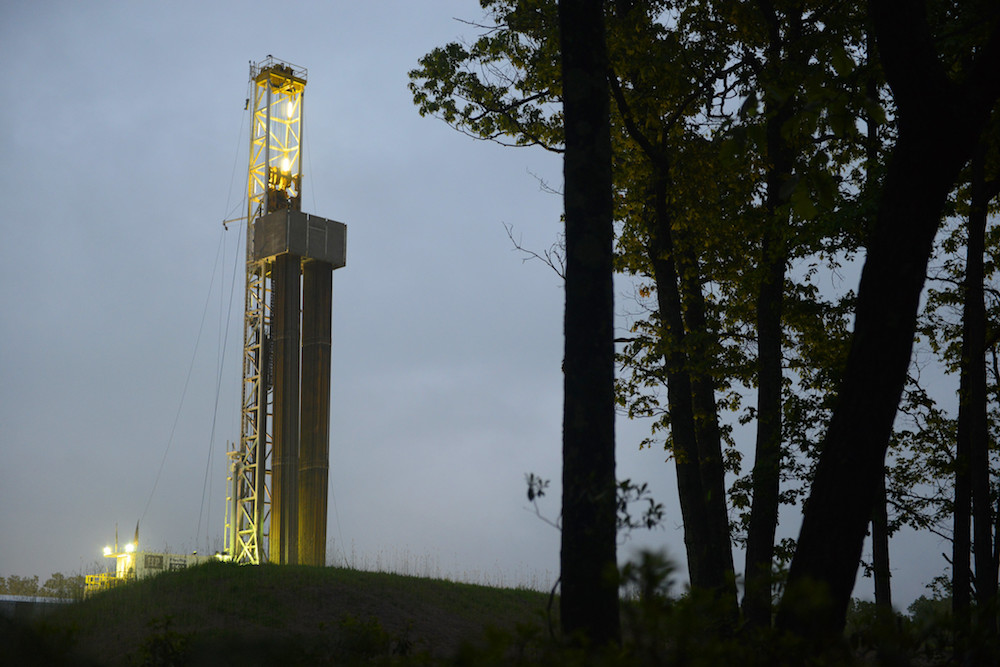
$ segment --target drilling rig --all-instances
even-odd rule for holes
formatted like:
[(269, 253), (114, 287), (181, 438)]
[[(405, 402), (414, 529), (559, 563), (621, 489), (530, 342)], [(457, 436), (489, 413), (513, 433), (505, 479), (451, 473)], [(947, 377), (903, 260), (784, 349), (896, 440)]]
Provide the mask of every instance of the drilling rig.
[(329, 452), (332, 270), (346, 266), (346, 224), (301, 212), (303, 101), (307, 70), (270, 57), (250, 66), (250, 98), (251, 124), (246, 227), (246, 269), (240, 436), (228, 452), (228, 489), (224, 557), (240, 564), (264, 563), (325, 565)]

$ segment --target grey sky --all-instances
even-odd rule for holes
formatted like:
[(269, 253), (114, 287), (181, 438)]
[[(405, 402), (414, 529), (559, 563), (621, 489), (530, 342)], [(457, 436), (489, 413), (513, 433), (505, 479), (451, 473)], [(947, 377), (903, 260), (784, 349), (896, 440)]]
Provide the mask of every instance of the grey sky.
[[(0, 575), (87, 571), (118, 529), (128, 536), (141, 515), (143, 549), (203, 550), (222, 546), (226, 441), (237, 436), (243, 276), (240, 222), (223, 233), (221, 220), (242, 215), (249, 129), (243, 108), (250, 62), (271, 55), (309, 69), (305, 98), (304, 211), (348, 223), (348, 265), (334, 275), (333, 376), (329, 557), (462, 578), (549, 586), (557, 575), (558, 533), (529, 512), (523, 473), (535, 472), (554, 481), (542, 508), (553, 518), (558, 512), (561, 400), (562, 289), (553, 271), (514, 252), (502, 225), (511, 223), (525, 246), (544, 250), (558, 235), (561, 200), (541, 188), (536, 176), (558, 187), (562, 177), (559, 157), (537, 149), (510, 149), (471, 140), (433, 119), (419, 118), (406, 87), (406, 73), (423, 53), (474, 30), (452, 18), (480, 19), (477, 1), (215, 3), (7, 2), (0, 11), (0, 58), (5, 64), (5, 102), (0, 108), (4, 158), (0, 164), (3, 243), (0, 247), (0, 452)], [(619, 477), (649, 482), (668, 512), (665, 528), (628, 543), (663, 546), (678, 560), (684, 558), (672, 471), (661, 452), (636, 449), (648, 426), (619, 420)], [(941, 567), (936, 549), (932, 565), (897, 573), (897, 598), (908, 602)]]

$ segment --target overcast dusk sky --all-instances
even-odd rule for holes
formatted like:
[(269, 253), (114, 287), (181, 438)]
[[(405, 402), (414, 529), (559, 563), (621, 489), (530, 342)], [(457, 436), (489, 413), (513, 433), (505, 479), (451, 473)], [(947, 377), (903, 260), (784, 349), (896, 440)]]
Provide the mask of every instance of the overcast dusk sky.
[[(11, 0), (0, 9), (0, 58), (6, 66), (2, 126), (0, 288), (0, 576), (89, 572), (115, 534), (130, 535), (139, 518), (143, 550), (208, 551), (222, 548), (226, 443), (238, 437), (244, 245), (239, 222), (225, 230), (221, 221), (243, 215), (248, 143), (248, 63), (270, 55), (309, 69), (305, 94), (303, 210), (348, 224), (347, 266), (334, 273), (330, 489), (328, 560), (497, 583), (551, 586), (558, 573), (558, 532), (534, 515), (526, 499), (524, 475), (529, 471), (554, 481), (541, 509), (553, 520), (558, 514), (561, 434), (562, 286), (553, 270), (514, 251), (504, 225), (527, 247), (543, 251), (558, 237), (561, 200), (540, 184), (561, 188), (561, 161), (542, 149), (513, 149), (476, 141), (416, 112), (406, 75), (431, 48), (476, 32), (458, 19), (479, 20), (482, 12), (475, 0), (382, 0), (367, 2), (43, 2)], [(672, 470), (662, 451), (637, 449), (649, 426), (618, 418), (618, 477), (647, 483), (668, 512), (664, 527), (623, 544), (623, 559), (637, 546), (661, 547), (682, 564), (684, 553)], [(905, 606), (942, 567), (942, 545), (931, 543), (899, 552), (894, 595)], [(621, 282), (621, 333), (625, 334), (628, 284)], [(857, 594), (871, 598), (871, 580), (859, 580)]]

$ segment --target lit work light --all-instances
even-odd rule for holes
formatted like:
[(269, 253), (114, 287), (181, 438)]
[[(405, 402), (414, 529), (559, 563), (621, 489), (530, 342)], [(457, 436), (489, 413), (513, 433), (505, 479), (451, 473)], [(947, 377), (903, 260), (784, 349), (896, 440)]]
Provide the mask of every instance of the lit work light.
[(249, 199), (251, 215), (263, 215), (281, 209), (300, 210), (301, 176), (301, 161), (302, 99), (305, 83), (305, 71), (270, 57), (252, 68), (253, 96), (253, 128), (250, 151)]

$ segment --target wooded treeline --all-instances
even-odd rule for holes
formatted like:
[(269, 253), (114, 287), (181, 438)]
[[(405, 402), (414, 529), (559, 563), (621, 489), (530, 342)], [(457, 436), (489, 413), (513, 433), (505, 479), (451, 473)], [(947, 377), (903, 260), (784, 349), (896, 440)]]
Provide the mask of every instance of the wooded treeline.
[(14, 575), (6, 577), (0, 577), (0, 594), (34, 597), (53, 597), (67, 599), (82, 599), (85, 586), (85, 575), (72, 575), (68, 577), (60, 573), (54, 573), (43, 584), (39, 584), (39, 576), (25, 577)]
[[(891, 610), (889, 535), (904, 525), (937, 532), (953, 542), (950, 589), (959, 637), (997, 635), (997, 575), (1000, 558), (996, 436), (1000, 426), (1000, 293), (996, 288), (1000, 233), (994, 217), (1000, 184), (1000, 4), (988, 0), (858, 3), (779, 0), (579, 0), (480, 0), (485, 16), (472, 43), (451, 43), (426, 54), (409, 77), (418, 108), (475, 137), (562, 153), (564, 161), (566, 317), (562, 568), (563, 630), (598, 643), (619, 642), (614, 550), (614, 409), (655, 421), (647, 446), (664, 446), (676, 469), (690, 585), (713, 598), (717, 634), (775, 629), (818, 646), (838, 642), (868, 533), (872, 533), (877, 604)], [(638, 318), (613, 357), (611, 270), (633, 276), (645, 317)], [(914, 343), (956, 378), (954, 405), (938, 403), (922, 380)], [(802, 502), (803, 522), (797, 541), (775, 543), (779, 508)], [(864, 262), (856, 289), (830, 290), (831, 278), (854, 262)], [(732, 433), (734, 422), (756, 428), (753, 458), (745, 461)], [(740, 547), (746, 562), (733, 563), (733, 545)]]

